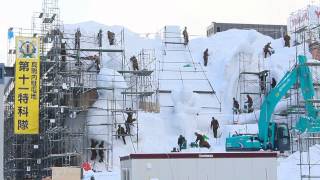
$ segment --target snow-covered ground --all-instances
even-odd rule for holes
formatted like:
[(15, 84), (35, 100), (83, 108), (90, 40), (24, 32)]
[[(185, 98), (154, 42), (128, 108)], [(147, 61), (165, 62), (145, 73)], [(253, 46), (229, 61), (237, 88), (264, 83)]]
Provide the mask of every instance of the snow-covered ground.
[[(178, 85), (169, 87), (173, 90), (166, 101), (171, 101), (175, 104), (173, 108), (161, 108), (160, 113), (149, 113), (139, 112), (139, 148), (138, 152), (149, 153), (163, 153), (170, 152), (172, 148), (177, 146), (177, 139), (180, 134), (184, 135), (189, 143), (195, 140), (194, 133), (198, 131), (207, 134), (211, 145), (211, 149), (188, 148), (186, 151), (224, 151), (225, 138), (236, 131), (238, 132), (257, 133), (257, 119), (259, 115), (258, 108), (254, 113), (248, 114), (243, 114), (238, 117), (239, 125), (233, 125), (232, 104), (232, 96), (236, 98), (239, 74), (239, 53), (243, 53), (250, 58), (250, 63), (246, 66), (246, 70), (256, 72), (259, 64), (261, 70), (266, 69), (270, 70), (270, 76), (275, 77), (277, 81), (289, 70), (295, 60), (296, 52), (296, 48), (284, 48), (282, 39), (274, 40), (253, 30), (230, 30), (228, 31), (219, 33), (211, 37), (199, 37), (191, 39), (189, 44), (190, 50), (195, 62), (203, 65), (203, 52), (207, 47), (209, 50), (209, 62), (207, 67), (203, 67), (209, 80), (221, 101), (222, 108), (222, 112), (201, 110), (202, 105), (205, 103), (198, 94), (192, 93), (193, 88), (198, 86), (195, 83), (191, 86), (184, 86)], [(166, 57), (163, 56), (163, 49), (160, 32), (151, 38), (142, 37), (138, 34), (125, 30), (125, 37), (126, 57), (136, 54), (143, 48), (156, 50), (157, 60), (170, 60), (174, 61), (178, 59), (182, 60), (186, 58), (184, 54), (169, 55)], [(287, 158), (278, 159), (278, 180), (295, 179), (299, 179), (299, 170), (297, 165), (300, 157), (296, 153)], [(124, 145), (120, 140), (115, 142), (114, 151), (114, 171), (111, 173), (95, 173), (96, 180), (105, 179), (108, 175), (108, 179), (119, 180), (120, 176), (119, 170), (120, 166), (120, 162), (119, 157), (127, 155), (133, 152), (131, 145)], [(97, 86), (106, 87), (125, 87), (125, 84), (115, 84), (109, 83), (111, 79), (107, 79), (101, 74), (114, 73), (118, 73), (112, 70), (118, 68), (119, 63), (116, 58), (111, 54), (106, 54), (103, 58), (103, 65), (99, 77), (103, 81)], [(119, 32), (122, 28), (117, 26), (110, 27), (93, 22), (87, 22), (74, 25), (67, 25), (65, 29), (73, 31), (79, 26), (83, 34), (95, 34), (101, 27), (105, 32), (108, 30)], [(220, 131), (221, 137), (215, 141), (209, 127), (212, 116), (219, 120), (221, 126)], [(270, 58), (262, 59), (262, 48), (269, 41), (276, 52)], [(104, 105), (103, 100), (99, 100), (93, 105), (102, 109)], [(105, 98), (109, 96), (103, 91), (99, 92), (101, 98)], [(312, 153), (318, 153), (318, 146), (314, 146)], [(99, 122), (99, 118), (95, 117), (89, 122)], [(104, 131), (100, 128), (95, 128), (90, 131)], [(298, 53), (303, 52), (302, 47), (298, 47)], [(278, 109), (285, 106), (279, 104)], [(95, 110), (89, 113), (97, 113)], [(107, 44), (105, 37), (104, 44)]]

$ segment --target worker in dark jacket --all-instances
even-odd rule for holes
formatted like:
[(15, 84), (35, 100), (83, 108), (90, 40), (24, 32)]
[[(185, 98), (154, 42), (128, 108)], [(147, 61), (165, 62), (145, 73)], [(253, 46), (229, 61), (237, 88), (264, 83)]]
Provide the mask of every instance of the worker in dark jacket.
[(95, 61), (97, 73), (101, 72), (100, 71), (100, 57), (96, 55), (93, 56), (94, 63)]
[(271, 87), (274, 88), (275, 87), (277, 83), (275, 79), (276, 78), (272, 78)]
[(272, 53), (271, 51), (273, 48), (271, 46), (271, 42), (270, 42), (266, 44), (263, 49), (264, 53), (264, 58), (267, 58), (268, 53), (270, 57)]
[(108, 41), (109, 39), (109, 45), (114, 45), (115, 43), (115, 33), (110, 31), (107, 31)]
[(117, 133), (118, 137), (119, 140), (120, 136), (122, 137), (124, 145), (125, 144), (126, 144), (125, 136), (126, 134), (125, 129), (120, 125), (118, 125)]
[(248, 93), (247, 95), (247, 101), (244, 103), (247, 103), (248, 113), (254, 112), (253, 111), (253, 101), (250, 95)]
[(283, 38), (284, 38), (285, 44), (284, 46), (286, 47), (290, 47), (290, 41), (291, 37), (287, 34), (285, 34)]
[(217, 132), (219, 127), (219, 123), (218, 120), (213, 117), (212, 118), (211, 125), (210, 126), (213, 131), (214, 137), (215, 138), (217, 138)]
[(100, 145), (99, 143), (99, 152), (98, 150), (100, 159), (99, 161), (100, 163), (104, 161), (104, 141), (101, 141)]
[(79, 28), (78, 28), (75, 34), (75, 49), (80, 49), (80, 41), (81, 33)]
[(132, 62), (134, 72), (136, 70), (139, 70), (138, 61), (136, 57), (134, 56), (133, 55), (130, 59), (131, 63)]
[(187, 29), (187, 27), (185, 27), (183, 31), (184, 45), (188, 45), (189, 39)]
[(238, 102), (234, 97), (233, 100), (233, 111), (236, 115), (237, 114), (239, 113), (240, 115), (240, 106)]
[(186, 149), (186, 146), (187, 142), (184, 136), (180, 135), (178, 139), (178, 143), (180, 151), (183, 149)]
[(205, 147), (209, 149), (210, 148), (210, 144), (205, 140), (204, 136), (196, 132), (195, 134), (197, 138), (196, 139), (195, 143), (197, 143), (199, 140), (199, 147)]
[(96, 141), (93, 139), (91, 139), (91, 147), (90, 145), (91, 149), (91, 159), (92, 161), (96, 160), (97, 154), (97, 153), (96, 149), (95, 149), (98, 144), (98, 141)]
[(132, 125), (133, 127), (133, 122), (137, 120), (133, 118), (133, 112), (131, 108), (127, 109), (126, 108), (127, 120), (125, 121), (126, 133), (126, 134), (130, 135), (131, 134), (131, 130), (130, 129)]
[(208, 47), (204, 52), (203, 54), (204, 66), (207, 66), (209, 53), (208, 52)]
[(66, 42), (62, 43), (61, 44), (61, 53), (60, 51), (61, 57), (61, 59), (64, 63), (66, 60), (66, 54), (67, 56), (66, 47)]
[(100, 29), (97, 36), (98, 44), (99, 47), (102, 47), (102, 37), (103, 39), (102, 29)]
[(262, 93), (265, 93), (266, 89), (266, 85), (268, 73), (264, 72), (265, 73), (260, 73), (259, 75), (259, 79), (260, 81), (259, 80), (260, 88)]

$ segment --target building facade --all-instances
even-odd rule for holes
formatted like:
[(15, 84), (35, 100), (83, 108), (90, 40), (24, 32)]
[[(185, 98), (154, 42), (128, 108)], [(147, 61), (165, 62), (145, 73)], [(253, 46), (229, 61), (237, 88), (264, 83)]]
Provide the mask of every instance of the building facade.
[(263, 34), (271, 37), (275, 39), (282, 37), (285, 32), (287, 32), (287, 26), (285, 25), (277, 25), (257, 24), (247, 24), (227, 23), (220, 23), (212, 22), (210, 26), (208, 26), (207, 31), (207, 37), (209, 37), (219, 32), (228, 31), (226, 30), (233, 29), (237, 29), (248, 30), (253, 29)]

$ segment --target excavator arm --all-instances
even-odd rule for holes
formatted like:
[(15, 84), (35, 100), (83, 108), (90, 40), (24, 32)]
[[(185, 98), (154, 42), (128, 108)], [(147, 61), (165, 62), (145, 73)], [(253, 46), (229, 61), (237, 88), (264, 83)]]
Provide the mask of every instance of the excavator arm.
[(303, 128), (300, 129), (305, 129), (310, 126), (310, 121), (316, 121), (317, 115), (317, 111), (312, 104), (313, 103), (307, 100), (313, 99), (314, 93), (314, 89), (312, 80), (312, 76), (309, 68), (306, 63), (307, 60), (305, 56), (298, 56), (298, 64), (289, 71), (285, 75), (276, 86), (275, 88), (271, 89), (269, 93), (265, 98), (261, 106), (261, 108), (258, 125), (259, 133), (258, 135), (235, 135), (226, 139), (226, 150), (248, 150), (271, 149), (276, 149), (280, 147), (275, 143), (279, 143), (284, 136), (282, 134), (287, 134), (287, 139), (290, 135), (286, 132), (288, 129), (286, 124), (277, 124), (271, 121), (272, 114), (276, 106), (279, 102), (286, 94), (290, 89), (293, 85), (297, 83), (301, 89), (302, 95), (306, 103), (307, 118), (301, 118), (297, 124)]
[(313, 102), (307, 101), (308, 100), (313, 99), (314, 93), (314, 89), (312, 80), (312, 76), (309, 68), (306, 63), (307, 60), (305, 56), (298, 56), (298, 64), (289, 72), (285, 74), (285, 75), (277, 85), (276, 87), (271, 90), (266, 98), (264, 100), (261, 109), (258, 126), (259, 126), (259, 133), (258, 137), (263, 144), (263, 148), (266, 150), (268, 145), (273, 144), (273, 138), (269, 131), (272, 113), (273, 113), (276, 106), (281, 99), (290, 89), (293, 85), (297, 83), (301, 90), (304, 100), (306, 100), (306, 111), (308, 117), (316, 118), (317, 112), (312, 103)]

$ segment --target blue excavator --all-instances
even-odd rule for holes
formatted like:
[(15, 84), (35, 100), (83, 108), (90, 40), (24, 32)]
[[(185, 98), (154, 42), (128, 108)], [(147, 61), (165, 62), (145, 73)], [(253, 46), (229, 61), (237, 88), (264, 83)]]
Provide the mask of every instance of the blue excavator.
[(315, 93), (314, 90), (311, 72), (307, 64), (307, 58), (304, 56), (298, 56), (298, 63), (288, 72), (285, 75), (275, 87), (271, 89), (267, 96), (265, 97), (260, 109), (260, 114), (258, 124), (258, 134), (234, 134), (226, 139), (226, 151), (258, 151), (262, 149), (264, 150), (285, 151), (290, 150), (290, 135), (288, 125), (285, 123), (277, 123), (271, 120), (272, 115), (276, 106), (283, 96), (296, 84), (301, 90), (302, 95), (305, 102), (305, 106), (306, 112), (305, 116), (299, 118), (296, 124), (295, 129), (301, 133), (306, 132), (320, 132), (320, 120), (318, 117), (318, 110), (314, 106), (311, 100), (313, 99)]

